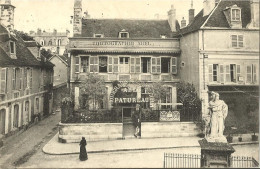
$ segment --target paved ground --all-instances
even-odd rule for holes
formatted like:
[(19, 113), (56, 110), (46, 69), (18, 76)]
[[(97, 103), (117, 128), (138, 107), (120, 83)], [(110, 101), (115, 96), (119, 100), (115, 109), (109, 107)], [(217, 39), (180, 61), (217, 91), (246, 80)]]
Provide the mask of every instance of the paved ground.
[(36, 124), (25, 131), (24, 132), (20, 132), (17, 134), (7, 138), (4, 142), (4, 146), (0, 149), (0, 168), (2, 169), (9, 168), (13, 168), (16, 166), (23, 164), (25, 162), (38, 151), (42, 151), (42, 147), (58, 132), (58, 128), (57, 125), (60, 120), (60, 112), (56, 112), (56, 114), (55, 115), (51, 115)]
[[(88, 155), (89, 159), (86, 161), (80, 161), (77, 154), (71, 155), (49, 155), (45, 154), (41, 151), (39, 151), (26, 162), (18, 167), (25, 168), (163, 168), (163, 157), (165, 152), (172, 153), (181, 153), (196, 154), (200, 154), (200, 147), (191, 147), (189, 148), (180, 148), (166, 149), (150, 150), (124, 151), (120, 152), (98, 153), (89, 153)], [(251, 144), (249, 145), (235, 145), (234, 147), (236, 151), (233, 155), (244, 156), (252, 156), (258, 160), (258, 144)]]

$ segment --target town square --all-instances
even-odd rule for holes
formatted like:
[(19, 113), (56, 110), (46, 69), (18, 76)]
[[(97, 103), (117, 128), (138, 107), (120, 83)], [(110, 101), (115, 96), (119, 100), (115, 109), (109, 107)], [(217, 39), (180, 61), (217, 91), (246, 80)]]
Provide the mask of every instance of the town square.
[(0, 159), (0, 168), (179, 168), (252, 168), (259, 167), (259, 0), (94, 0), (0, 0)]

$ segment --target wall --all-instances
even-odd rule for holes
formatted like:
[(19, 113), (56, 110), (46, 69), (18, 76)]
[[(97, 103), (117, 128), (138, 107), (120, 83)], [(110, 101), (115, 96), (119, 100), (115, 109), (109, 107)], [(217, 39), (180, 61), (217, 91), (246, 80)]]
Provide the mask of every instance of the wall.
[(53, 56), (53, 58), (49, 61), (55, 65), (54, 68), (54, 74), (53, 85), (55, 86), (60, 84), (68, 82), (67, 81), (67, 67), (64, 62), (60, 60), (57, 56)]
[[(179, 60), (180, 70), (180, 76), (182, 81), (188, 82), (194, 84), (196, 90), (199, 91), (199, 66), (199, 34), (198, 32), (194, 32), (194, 33), (183, 35), (180, 40), (181, 55)], [(184, 66), (181, 65), (183, 61), (184, 65)]]
[(57, 86), (53, 88), (53, 109), (54, 111), (60, 107), (61, 105), (61, 101), (64, 97), (68, 97), (69, 95), (69, 89), (67, 88), (67, 84), (62, 84), (64, 85)]
[(80, 141), (83, 136), (85, 137), (87, 141), (97, 141), (104, 140), (117, 139), (121, 139), (122, 137), (122, 123), (99, 123), (79, 124), (66, 124), (60, 123), (59, 126), (59, 140), (63, 139), (66, 143), (75, 142), (80, 142)]
[(191, 136), (195, 136), (199, 134), (201, 132), (199, 128), (192, 122), (145, 122), (141, 124), (141, 137), (144, 138), (157, 138), (174, 137)]

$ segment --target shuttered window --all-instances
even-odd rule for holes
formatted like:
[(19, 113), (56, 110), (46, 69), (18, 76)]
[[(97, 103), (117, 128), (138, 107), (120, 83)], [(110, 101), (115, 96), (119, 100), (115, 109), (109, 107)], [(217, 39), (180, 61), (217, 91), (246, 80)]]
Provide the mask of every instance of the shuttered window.
[(19, 85), (18, 87), (21, 91), (22, 87), (23, 82), (22, 84), (23, 80), (23, 69), (21, 68), (19, 68), (19, 82), (18, 86)]
[(80, 62), (79, 64), (80, 60), (79, 57), (75, 57), (75, 73), (79, 73), (79, 71), (80, 69), (79, 70)]
[(157, 61), (157, 73), (161, 73), (161, 58), (160, 57), (156, 59)]
[(135, 60), (136, 61), (135, 64), (135, 72), (137, 73), (141, 73), (141, 58), (140, 57), (136, 57)]
[(118, 73), (119, 69), (118, 65), (119, 63), (119, 58), (118, 57), (114, 57), (114, 63), (113, 61), (114, 66), (113, 64), (113, 69), (114, 73)]
[(213, 81), (218, 82), (219, 81), (218, 77), (219, 79), (218, 75), (219, 77), (218, 72), (219, 74), (218, 70), (219, 72), (218, 68), (218, 64), (213, 64)]
[(246, 72), (246, 82), (248, 83), (252, 83), (252, 65), (247, 65)]
[(256, 83), (257, 81), (257, 76), (256, 72), (257, 74), (256, 65), (251, 65), (253, 66), (252, 70), (253, 68), (253, 75), (252, 73), (253, 77), (253, 82)]
[(231, 82), (230, 69), (230, 65), (225, 65), (225, 73), (226, 77), (225, 75), (225, 81), (227, 82)]
[(108, 58), (108, 73), (112, 73), (113, 71), (113, 59), (110, 55)]
[(237, 81), (239, 81), (239, 77), (241, 76), (241, 70), (240, 65), (236, 65), (236, 71), (237, 77)]
[(90, 72), (94, 72), (92, 73), (98, 72), (98, 57), (96, 56), (91, 56), (90, 59)]
[(33, 69), (31, 69), (33, 68), (29, 69), (30, 73), (29, 77), (30, 75), (30, 78), (29, 84), (30, 88), (32, 88), (33, 74)]
[(220, 82), (223, 83), (224, 83), (224, 65), (219, 65), (219, 72)]
[(2, 68), (1, 71), (1, 82), (0, 89), (0, 93), (6, 93), (6, 89), (7, 75), (7, 69), (6, 68)]
[(213, 65), (211, 64), (208, 65), (209, 71), (208, 69), (209, 78), (209, 82), (213, 82)]
[(28, 72), (27, 74), (27, 68), (24, 68), (24, 82), (23, 80), (24, 83), (23, 84), (25, 90), (28, 86), (27, 85), (27, 76)]
[(130, 60), (130, 73), (135, 73), (135, 57), (131, 57)]
[(171, 64), (172, 70), (172, 74), (177, 74), (177, 58), (176, 57), (172, 57), (171, 60), (171, 62), (172, 66)]
[(243, 41), (244, 41), (243, 35), (231, 35), (232, 47), (238, 48), (237, 47), (241, 48), (244, 47)]
[(155, 57), (153, 57), (152, 60), (152, 73), (157, 73), (157, 61)]

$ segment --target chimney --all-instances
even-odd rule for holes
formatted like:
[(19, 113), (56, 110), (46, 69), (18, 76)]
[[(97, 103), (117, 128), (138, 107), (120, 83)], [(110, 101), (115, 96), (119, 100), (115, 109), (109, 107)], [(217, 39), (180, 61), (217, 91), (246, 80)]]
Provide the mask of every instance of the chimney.
[(84, 14), (84, 19), (90, 19), (90, 14), (89, 16), (88, 11), (85, 11)]
[(73, 25), (73, 36), (78, 35), (80, 35), (82, 30), (82, 0), (74, 0), (74, 10)]
[(174, 9), (174, 5), (171, 5), (171, 8), (168, 12), (168, 22), (170, 26), (172, 32), (176, 32), (176, 9)]
[(14, 11), (15, 7), (11, 4), (11, 0), (1, 0), (0, 3), (0, 12), (3, 14), (0, 14), (0, 23), (4, 26), (11, 32), (15, 31), (14, 30)]
[(250, 22), (248, 27), (251, 28), (259, 28), (259, 0), (250, 0), (251, 17), (251, 22)]
[(204, 6), (203, 11), (203, 17), (209, 15), (214, 8), (216, 4), (215, 0), (204, 0), (203, 5)]
[(38, 28), (37, 31), (37, 35), (41, 35), (42, 32), (40, 28)]
[(184, 16), (181, 21), (181, 28), (186, 27), (186, 19), (185, 21)]

